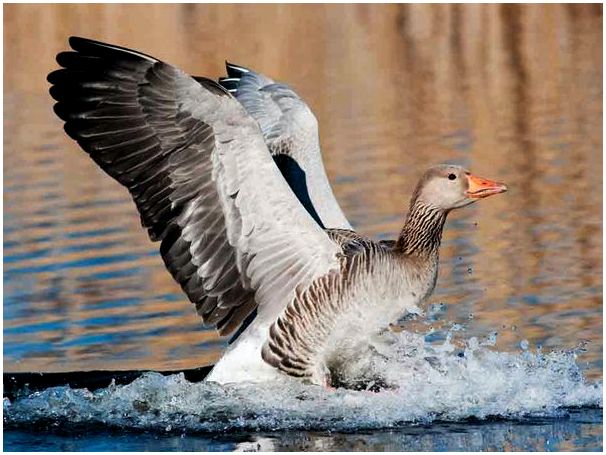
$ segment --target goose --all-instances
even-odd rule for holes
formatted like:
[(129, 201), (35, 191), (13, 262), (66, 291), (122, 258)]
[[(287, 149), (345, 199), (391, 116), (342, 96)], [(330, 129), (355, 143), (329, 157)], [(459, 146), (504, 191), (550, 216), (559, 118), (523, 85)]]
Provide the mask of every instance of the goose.
[(205, 324), (214, 326), (222, 337), (236, 332), (246, 321), (250, 322), (213, 368), (206, 380), (222, 383), (276, 381), (295, 378), (318, 385), (330, 386), (338, 363), (348, 351), (388, 325), (409, 309), (418, 307), (432, 292), (436, 284), (439, 245), (447, 213), (508, 189), (503, 183), (477, 177), (458, 165), (434, 165), (422, 175), (414, 191), (404, 225), (396, 241), (380, 243), (347, 229), (322, 228), (294, 195), (271, 156), (261, 126), (226, 88), (211, 79), (193, 77), (149, 55), (122, 47), (73, 36), (68, 40), (72, 50), (57, 54), (59, 68), (48, 75), (55, 113), (64, 121), (64, 129), (105, 172), (129, 190), (151, 240), (160, 243), (160, 253), (167, 268), (192, 303)]

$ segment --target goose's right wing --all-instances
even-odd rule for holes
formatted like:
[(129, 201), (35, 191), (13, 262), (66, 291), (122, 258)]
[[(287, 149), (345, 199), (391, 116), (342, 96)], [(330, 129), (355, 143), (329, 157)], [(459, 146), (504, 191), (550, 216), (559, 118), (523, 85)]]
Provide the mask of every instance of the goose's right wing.
[(322, 227), (331, 228), (352, 229), (333, 193), (323, 165), (320, 147), (317, 120), (312, 111), (293, 89), (283, 83), (276, 83), (270, 78), (238, 65), (226, 63), (228, 77), (220, 78), (219, 82), (239, 100), (250, 115), (258, 122), (267, 146), (286, 180), (298, 199), (310, 214)]
[(233, 332), (258, 305), (258, 317), (274, 320), (293, 297), (297, 287), (304, 288), (314, 280), (339, 266), (337, 255), (341, 250), (308, 215), (297, 201), (271, 159), (257, 124), (231, 95), (215, 82), (202, 79), (197, 82), (181, 71), (152, 57), (120, 47), (81, 38), (69, 38), (74, 52), (61, 52), (56, 59), (63, 68), (50, 74), (51, 95), (58, 101), (54, 110), (65, 123), (65, 129), (101, 168), (130, 191), (152, 240), (162, 241), (160, 251), (168, 269), (197, 308), (204, 321), (213, 324), (224, 334)]

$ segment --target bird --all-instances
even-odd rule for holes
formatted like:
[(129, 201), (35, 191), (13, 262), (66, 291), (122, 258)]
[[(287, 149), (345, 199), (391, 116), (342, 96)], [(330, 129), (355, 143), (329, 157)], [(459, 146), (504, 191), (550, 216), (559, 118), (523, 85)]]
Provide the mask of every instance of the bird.
[[(422, 304), (436, 287), (439, 247), (446, 216), (453, 210), (507, 190), (506, 184), (478, 177), (459, 165), (430, 166), (416, 185), (401, 232), (394, 242), (377, 242), (346, 227), (337, 212), (336, 227), (326, 227), (329, 217), (318, 222), (293, 191), (272, 157), (271, 137), (262, 120), (252, 117), (245, 100), (236, 98), (225, 85), (203, 77), (194, 77), (149, 55), (119, 46), (79, 37), (70, 37), (70, 50), (57, 54), (58, 69), (47, 75), (56, 115), (64, 121), (64, 130), (106, 173), (128, 189), (151, 240), (160, 243), (160, 253), (168, 270), (194, 305), (203, 322), (214, 327), (222, 337), (244, 328), (206, 378), (217, 383), (270, 381), (295, 378), (308, 383), (330, 387), (342, 357), (410, 309)], [(320, 216), (331, 216), (329, 207), (315, 211)]]

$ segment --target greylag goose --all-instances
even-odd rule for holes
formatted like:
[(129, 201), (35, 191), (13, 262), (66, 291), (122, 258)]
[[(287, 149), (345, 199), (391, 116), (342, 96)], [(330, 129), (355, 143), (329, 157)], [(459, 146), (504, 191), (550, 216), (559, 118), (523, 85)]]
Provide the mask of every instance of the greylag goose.
[(227, 77), (220, 78), (219, 83), (231, 93), (244, 107), (249, 114), (258, 122), (269, 151), (285, 179), (303, 206), (322, 228), (337, 228), (351, 230), (352, 228), (339, 205), (333, 193), (323, 165), (320, 146), (317, 120), (309, 107), (293, 89), (284, 83), (277, 83), (268, 77), (242, 66), (226, 62)]
[(345, 229), (322, 229), (294, 195), (272, 159), (259, 124), (225, 88), (210, 79), (194, 78), (171, 66), (140, 52), (81, 38), (69, 38), (73, 51), (59, 53), (56, 58), (61, 68), (48, 75), (56, 113), (65, 123), (64, 128), (103, 170), (129, 190), (152, 241), (160, 241), (160, 253), (170, 273), (180, 285), (205, 323), (215, 326), (222, 336), (235, 332), (255, 309), (257, 315), (216, 365), (207, 379), (218, 382), (259, 381), (295, 376), (316, 384), (330, 385), (332, 365), (351, 344), (362, 342), (410, 309), (419, 305), (435, 288), (438, 264), (438, 249), (447, 213), (507, 189), (504, 184), (476, 177), (459, 166), (442, 165), (429, 168), (416, 186), (404, 226), (396, 243), (379, 243)]

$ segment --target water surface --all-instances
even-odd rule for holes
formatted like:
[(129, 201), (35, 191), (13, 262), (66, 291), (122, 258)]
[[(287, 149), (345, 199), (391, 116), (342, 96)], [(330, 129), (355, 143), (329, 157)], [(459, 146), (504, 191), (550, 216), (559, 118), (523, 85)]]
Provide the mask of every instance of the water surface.
[(511, 451), (600, 450), (599, 446), (589, 446), (587, 442), (601, 438), (602, 410), (575, 411), (567, 420), (538, 418), (528, 419), (523, 422), (511, 421), (447, 423), (404, 427), (395, 429), (349, 433), (338, 433), (323, 431), (292, 431), (220, 434), (211, 435), (201, 434), (149, 433), (118, 433), (105, 430), (89, 430), (85, 437), (72, 431), (50, 429), (44, 434), (23, 430), (17, 430), (5, 433), (5, 447), (19, 445), (20, 450), (29, 451), (46, 450), (55, 451), (284, 451), (456, 451), (462, 448), (468, 451)]

